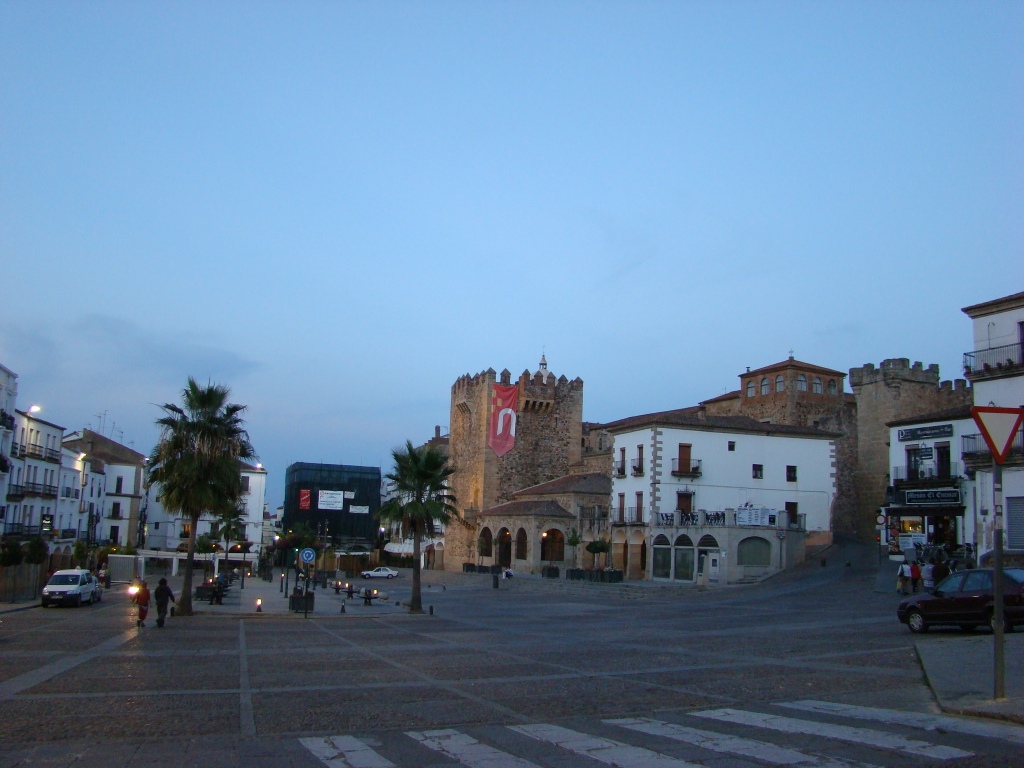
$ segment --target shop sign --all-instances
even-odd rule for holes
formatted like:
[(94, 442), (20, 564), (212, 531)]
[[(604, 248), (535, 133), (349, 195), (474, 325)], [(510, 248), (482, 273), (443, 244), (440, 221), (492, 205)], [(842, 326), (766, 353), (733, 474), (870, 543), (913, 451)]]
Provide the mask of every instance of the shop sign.
[(953, 436), (953, 424), (945, 424), (943, 425), (934, 425), (914, 428), (902, 429), (898, 430), (898, 440), (901, 442), (924, 440), (934, 438), (949, 437)]
[(945, 489), (917, 490), (909, 490), (905, 491), (905, 505), (959, 505), (961, 501), (960, 493), (959, 489), (953, 488), (947, 488)]

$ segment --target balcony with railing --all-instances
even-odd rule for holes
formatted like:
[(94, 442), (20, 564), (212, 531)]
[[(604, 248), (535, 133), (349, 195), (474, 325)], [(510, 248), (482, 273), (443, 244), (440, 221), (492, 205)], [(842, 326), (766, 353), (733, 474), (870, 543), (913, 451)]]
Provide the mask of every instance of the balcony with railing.
[(636, 457), (631, 460), (631, 470), (633, 476), (642, 476), (644, 473), (644, 461), (642, 457)]
[(965, 353), (963, 357), (964, 372), (967, 379), (973, 381), (989, 378), (1020, 375), (1024, 374), (1024, 345), (1018, 343)]
[[(988, 446), (982, 435), (978, 434), (965, 435), (961, 438), (963, 458), (967, 469), (975, 470), (990, 467), (992, 463), (992, 456)], [(1010, 450), (1005, 463), (1014, 466), (1018, 466), (1024, 463), (1024, 431), (1018, 431), (1012, 442)]]
[(60, 463), (61, 459), (61, 454), (60, 450), (49, 448), (44, 449), (44, 459), (48, 461), (56, 463)]
[(961, 479), (959, 463), (955, 462), (937, 463), (925, 462), (914, 466), (897, 466), (892, 468), (892, 477), (893, 485), (900, 486), (911, 486), (918, 485), (924, 487), (943, 485), (958, 485)]
[[(677, 509), (670, 512), (659, 512), (653, 516), (652, 528), (701, 528), (708, 527), (767, 528), (784, 529), (787, 524), (787, 516), (784, 511), (760, 510), (768, 514), (760, 514), (753, 517), (747, 515), (738, 520), (736, 510), (712, 511), (701, 510), (687, 511)], [(789, 527), (802, 530), (805, 526), (805, 515), (800, 514)]]
[(26, 452), (25, 445), (17, 442), (13, 442), (11, 450), (11, 458), (14, 459), (23, 458), (26, 456)]
[(626, 476), (626, 471), (625, 460), (619, 460), (614, 463), (613, 468), (613, 472), (615, 476), (621, 478)]
[(614, 525), (642, 525), (644, 522), (643, 507), (637, 507), (633, 506), (618, 511), (618, 516), (613, 522)]
[(42, 446), (37, 444), (30, 444), (23, 446), (26, 457), (41, 459), (44, 457), (44, 450)]
[(672, 467), (671, 474), (676, 477), (682, 477), (693, 478), (700, 477), (702, 473), (702, 461), (693, 459), (685, 460), (681, 463), (679, 458), (672, 459)]
[(25, 495), (46, 497), (56, 498), (58, 493), (57, 486), (34, 482), (24, 483), (24, 491)]
[(13, 414), (9, 414), (0, 408), (0, 428), (9, 431), (14, 431), (14, 418)]
[(20, 523), (5, 523), (3, 530), (4, 535), (25, 536), (39, 536), (42, 528), (38, 525), (28, 525)]
[(6, 497), (8, 501), (18, 501), (24, 498), (25, 494), (25, 487), (21, 484), (8, 484)]

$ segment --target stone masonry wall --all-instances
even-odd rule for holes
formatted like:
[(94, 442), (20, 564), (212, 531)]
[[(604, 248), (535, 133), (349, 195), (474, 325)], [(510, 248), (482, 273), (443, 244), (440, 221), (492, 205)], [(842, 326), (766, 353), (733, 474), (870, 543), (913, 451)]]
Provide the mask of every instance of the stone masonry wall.
[(859, 530), (873, 532), (876, 510), (883, 504), (889, 475), (889, 433), (888, 422), (968, 405), (972, 403), (972, 394), (965, 380), (939, 382), (939, 365), (933, 364), (925, 368), (919, 361), (911, 365), (908, 358), (885, 359), (878, 368), (871, 364), (850, 370), (849, 380), (857, 402), (858, 464), (856, 483), (860, 506), (859, 513)]

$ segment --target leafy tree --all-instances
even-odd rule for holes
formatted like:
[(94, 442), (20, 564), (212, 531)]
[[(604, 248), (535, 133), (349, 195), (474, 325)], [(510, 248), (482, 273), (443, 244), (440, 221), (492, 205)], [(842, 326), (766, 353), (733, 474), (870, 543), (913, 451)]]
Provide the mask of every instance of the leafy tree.
[(41, 537), (34, 537), (29, 540), (26, 546), (25, 557), (25, 562), (32, 564), (41, 564), (47, 559), (48, 553), (48, 547)]
[(190, 376), (182, 395), (182, 405), (170, 403), (160, 406), (165, 415), (156, 421), (161, 430), (160, 438), (150, 457), (147, 481), (161, 483), (160, 498), (166, 510), (182, 513), (191, 523), (179, 612), (185, 615), (192, 614), (192, 586), (197, 528), (201, 515), (237, 504), (242, 495), (240, 462), (256, 458), (241, 416), (246, 407), (228, 402), (230, 391), (227, 387), (210, 383), (203, 388)]
[(577, 529), (574, 528), (570, 530), (569, 534), (566, 538), (566, 543), (573, 548), (573, 568), (577, 567), (578, 553), (578, 546), (582, 543), (582, 539)]
[(434, 535), (438, 524), (446, 524), (454, 512), (456, 500), (448, 488), (448, 480), (455, 470), (448, 464), (448, 457), (432, 445), (417, 449), (407, 440), (405, 447), (392, 450), (394, 469), (384, 477), (394, 484), (395, 495), (377, 511), (377, 519), (387, 527), (396, 524), (400, 525), (404, 535), (411, 535), (413, 540), (413, 575), (410, 614), (422, 613), (420, 566), (420, 543), (424, 534)]
[(604, 538), (601, 538), (590, 542), (586, 545), (585, 549), (592, 554), (595, 555), (595, 568), (597, 563), (597, 559), (596, 555), (603, 553), (606, 554), (606, 568), (607, 566), (607, 555), (611, 550), (611, 545), (610, 541)]
[(0, 565), (5, 566), (17, 566), (24, 560), (24, 553), (20, 541), (14, 537), (4, 539), (0, 548)]
[(80, 539), (75, 542), (73, 549), (73, 557), (80, 567), (84, 567), (88, 558), (89, 552), (85, 541)]

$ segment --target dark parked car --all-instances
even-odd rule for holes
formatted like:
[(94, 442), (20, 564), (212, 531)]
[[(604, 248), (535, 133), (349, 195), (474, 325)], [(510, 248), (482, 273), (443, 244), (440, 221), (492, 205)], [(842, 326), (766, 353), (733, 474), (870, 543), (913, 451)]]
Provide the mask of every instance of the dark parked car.
[[(925, 633), (932, 625), (956, 625), (969, 632), (978, 626), (991, 626), (994, 605), (993, 592), (993, 569), (974, 569), (952, 573), (929, 592), (909, 597), (901, 601), (897, 609), (897, 617), (915, 633)], [(1010, 633), (1016, 625), (1024, 626), (1024, 568), (1003, 569), (1004, 601), (1004, 630)]]

